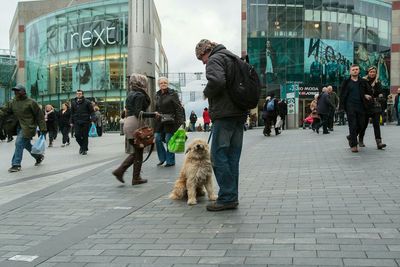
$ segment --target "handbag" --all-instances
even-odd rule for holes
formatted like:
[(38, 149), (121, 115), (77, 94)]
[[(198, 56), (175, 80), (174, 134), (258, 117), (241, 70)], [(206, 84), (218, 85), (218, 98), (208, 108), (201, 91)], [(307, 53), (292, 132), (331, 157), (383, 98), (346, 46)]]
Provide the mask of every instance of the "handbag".
[(133, 133), (134, 141), (133, 146), (139, 148), (143, 148), (147, 146), (155, 144), (154, 143), (154, 129), (146, 125), (143, 125), (144, 124), (143, 117), (143, 112), (140, 112), (139, 117), (139, 125), (143, 124), (142, 125), (144, 126), (137, 128)]
[(178, 129), (170, 139), (168, 143), (168, 151), (172, 153), (183, 153), (185, 150), (186, 134), (186, 132), (182, 127)]
[(45, 140), (45, 136), (43, 133), (35, 142), (32, 146), (31, 153), (32, 154), (39, 155), (43, 155), (45, 152), (45, 146), (46, 148)]
[(372, 100), (370, 100), (372, 101), (368, 102), (368, 105), (367, 112), (371, 114), (380, 113), (382, 112), (382, 107), (378, 100), (374, 99)]
[(283, 121), (279, 115), (278, 114), (275, 126), (275, 128), (279, 128), (283, 125)]
[(164, 124), (170, 124), (175, 122), (175, 118), (173, 114), (161, 114), (161, 123)]

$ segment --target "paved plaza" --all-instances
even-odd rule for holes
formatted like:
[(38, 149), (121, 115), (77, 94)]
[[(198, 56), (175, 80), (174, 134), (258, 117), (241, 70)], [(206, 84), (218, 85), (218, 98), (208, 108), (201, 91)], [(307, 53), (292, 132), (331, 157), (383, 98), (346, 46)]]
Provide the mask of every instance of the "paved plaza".
[[(356, 154), (350, 152), (346, 139), (347, 127), (336, 127), (334, 132), (328, 135), (318, 135), (310, 130), (288, 130), (278, 136), (264, 137), (261, 129), (246, 130), (240, 168), (240, 204), (238, 209), (219, 212), (207, 212), (205, 207), (208, 202), (203, 196), (197, 206), (187, 206), (185, 201), (170, 201), (168, 196), (182, 164), (183, 155), (177, 155), (177, 165), (171, 168), (157, 167), (156, 152), (143, 167), (143, 176), (149, 183), (130, 187), (131, 168), (125, 177), (126, 184), (120, 184), (110, 173), (125, 156), (123, 152), (124, 140), (119, 134), (107, 133), (101, 138), (90, 139), (88, 156), (80, 156), (74, 139), (69, 147), (61, 148), (59, 137), (52, 148), (48, 149), (42, 166), (34, 167), (34, 160), (25, 152), (21, 173), (7, 173), (15, 143), (0, 143), (0, 266), (39, 266), (43, 267), (62, 266), (160, 266), (164, 267), (273, 266), (400, 266), (400, 137), (400, 128), (392, 125), (382, 127), (383, 140), (389, 145), (385, 151), (377, 150), (370, 125), (365, 138), (366, 147)], [(195, 137), (208, 138), (208, 133), (189, 133), (189, 140)], [(19, 259), (17, 255), (33, 256)]]

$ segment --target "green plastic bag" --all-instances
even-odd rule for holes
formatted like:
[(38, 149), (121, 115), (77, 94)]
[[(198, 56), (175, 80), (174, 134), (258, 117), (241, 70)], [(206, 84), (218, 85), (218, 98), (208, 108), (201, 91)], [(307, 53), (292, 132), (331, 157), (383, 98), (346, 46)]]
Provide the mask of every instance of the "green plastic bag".
[(183, 128), (179, 128), (170, 139), (168, 143), (168, 151), (172, 153), (183, 153), (185, 152), (186, 132)]

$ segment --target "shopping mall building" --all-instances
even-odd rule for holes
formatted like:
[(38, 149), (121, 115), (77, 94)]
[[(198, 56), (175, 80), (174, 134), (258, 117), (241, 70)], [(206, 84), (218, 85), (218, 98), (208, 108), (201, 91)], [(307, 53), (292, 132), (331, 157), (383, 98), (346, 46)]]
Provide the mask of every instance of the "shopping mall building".
[(151, 83), (151, 88), (155, 93), (155, 84), (159, 73), (168, 73), (167, 60), (161, 42), (161, 26), (153, 0), (140, 1), (136, 0), (104, 0), (98, 1), (45, 0), (39, 1), (19, 2), (10, 31), (10, 49), (15, 52), (17, 63), (17, 68), (14, 79), (18, 83), (25, 84), (29, 95), (43, 104), (49, 103), (57, 107), (62, 103), (74, 97), (77, 89), (83, 90), (86, 96), (96, 101), (109, 120), (114, 120), (118, 117), (126, 95), (127, 79), (131, 73), (135, 72), (147, 75)]
[[(359, 64), (362, 76), (366, 75), (366, 71), (369, 66), (377, 66), (379, 78), (388, 95), (392, 86), (392, 92), (400, 86), (399, 71), (399, 57), (400, 45), (395, 46), (391, 57), (392, 40), (400, 44), (399, 17), (400, 1), (358, 0), (332, 0), (328, 1), (320, 0), (242, 0), (242, 54), (248, 54), (250, 62), (255, 66), (261, 78), (263, 86), (263, 93), (260, 102), (261, 107), (267, 94), (274, 92), (278, 97), (287, 98), (292, 127), (296, 127), (308, 112), (308, 106), (313, 97), (323, 86), (332, 85), (336, 90), (344, 79), (349, 76), (349, 69), (352, 63)], [(392, 4), (393, 6), (393, 21), (392, 18)], [(391, 72), (391, 58), (393, 63)], [(392, 38), (392, 28), (394, 33)]]

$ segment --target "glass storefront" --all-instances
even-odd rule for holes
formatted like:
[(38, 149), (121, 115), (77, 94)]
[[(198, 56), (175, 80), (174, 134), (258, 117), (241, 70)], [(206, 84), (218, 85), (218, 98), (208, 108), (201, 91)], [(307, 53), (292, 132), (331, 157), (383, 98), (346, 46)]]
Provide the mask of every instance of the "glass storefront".
[(26, 79), (27, 89), (32, 97), (44, 104), (50, 103), (59, 108), (61, 103), (75, 97), (75, 90), (80, 89), (85, 92), (85, 96), (93, 99), (101, 106), (109, 121), (114, 120), (115, 116), (119, 116), (126, 93), (128, 28), (128, 0), (110, 0), (75, 6), (55, 12), (29, 23), (26, 27), (25, 55), (26, 59)]
[[(390, 55), (391, 33), (391, 4), (377, 0), (363, 0), (359, 1), (349, 0), (327, 1), (315, 0), (247, 0), (247, 52), (249, 56), (250, 63), (256, 67), (264, 88), (262, 98), (271, 92), (282, 96), (282, 87), (293, 85), (298, 88), (320, 87), (330, 84), (337, 90), (344, 79), (349, 76), (349, 69), (352, 63), (356, 63), (360, 65), (362, 76), (366, 75), (367, 68), (372, 65), (378, 67), (378, 74), (384, 88), (389, 94), (390, 82)], [(298, 110), (305, 110), (305, 107), (299, 106)], [(300, 105), (307, 102), (297, 100)]]

